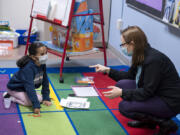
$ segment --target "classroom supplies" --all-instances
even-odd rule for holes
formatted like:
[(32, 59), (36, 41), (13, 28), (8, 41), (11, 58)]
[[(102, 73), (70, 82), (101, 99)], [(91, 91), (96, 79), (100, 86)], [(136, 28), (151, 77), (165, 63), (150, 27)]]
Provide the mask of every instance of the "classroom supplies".
[[(59, 27), (55, 25), (51, 25), (49, 29), (50, 31), (52, 44), (55, 45), (60, 48), (64, 48), (66, 38), (67, 30), (65, 28)], [(71, 33), (68, 41), (67, 49), (68, 51), (72, 51), (72, 38)]]
[(11, 30), (9, 25), (9, 21), (0, 21), (0, 31), (10, 31)]
[(8, 26), (9, 26), (9, 21), (0, 21), (0, 27), (1, 25)]
[(96, 43), (96, 41), (100, 41), (99, 37), (100, 37), (101, 30), (100, 29), (100, 25), (96, 24), (93, 24), (93, 39)]
[(76, 96), (81, 97), (87, 97), (98, 96), (98, 94), (96, 90), (95, 86), (90, 86), (86, 85), (88, 86), (72, 86), (72, 90), (73, 90)]
[[(28, 36), (28, 30), (22, 29), (18, 29), (15, 31), (21, 35), (18, 37), (18, 44), (21, 45), (26, 45)], [(38, 32), (37, 28), (34, 27), (34, 29), (33, 27), (30, 35), (30, 43), (32, 43), (38, 39)]]
[(90, 33), (83, 34), (77, 33), (73, 33), (72, 36), (72, 43), (73, 51), (76, 52), (80, 52), (87, 51), (93, 49), (93, 32), (88, 32)]
[(88, 76), (90, 77), (86, 76), (84, 77), (77, 77), (75, 81), (77, 82), (75, 83), (84, 84), (94, 84), (94, 80), (93, 82), (94, 77)]
[(177, 5), (176, 3), (176, 8), (175, 12), (177, 13), (175, 13), (174, 24), (179, 27), (180, 27), (180, 0), (178, 0)]
[(8, 49), (16, 48), (18, 45), (18, 37), (21, 35), (16, 32), (10, 31), (0, 31), (0, 46), (8, 47)]
[(163, 19), (163, 21), (171, 23), (173, 23), (174, 14), (175, 4), (175, 0), (167, 0), (166, 3), (164, 14)]
[[(8, 47), (7, 47), (3, 45), (2, 46), (2, 42), (0, 42), (0, 56), (7, 56), (9, 54)], [(12, 47), (12, 42), (10, 43), (11, 45)]]
[(62, 98), (60, 102), (60, 105), (64, 107), (76, 109), (88, 109), (90, 106), (90, 102), (87, 101), (87, 98), (72, 97), (67, 97), (67, 99)]

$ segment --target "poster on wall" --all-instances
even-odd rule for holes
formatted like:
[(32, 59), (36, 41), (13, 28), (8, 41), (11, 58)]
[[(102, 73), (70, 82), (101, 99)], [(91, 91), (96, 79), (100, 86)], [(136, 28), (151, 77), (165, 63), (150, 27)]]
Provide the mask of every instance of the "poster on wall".
[(180, 27), (180, 0), (166, 0), (166, 3), (164, 12), (163, 21), (171, 24), (175, 26), (176, 27)]
[(180, 28), (180, 0), (177, 0), (175, 6), (174, 14), (173, 25), (175, 25), (175, 26)]
[(127, 4), (137, 8), (138, 9), (139, 9), (145, 13), (147, 13), (162, 19), (163, 17), (165, 2), (165, 0), (126, 0), (126, 2)]

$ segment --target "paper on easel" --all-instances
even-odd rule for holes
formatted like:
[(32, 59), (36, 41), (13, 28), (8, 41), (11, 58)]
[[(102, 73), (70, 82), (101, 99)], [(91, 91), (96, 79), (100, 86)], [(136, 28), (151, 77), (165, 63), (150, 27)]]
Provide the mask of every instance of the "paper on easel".
[(58, 0), (57, 3), (57, 11), (54, 19), (56, 19), (62, 21), (62, 25), (67, 26), (68, 24), (70, 13), (71, 8), (72, 0)]
[(69, 21), (70, 13), (72, 2), (72, 0), (68, 0), (67, 8), (66, 11), (64, 19), (62, 25), (67, 26)]
[(57, 10), (55, 15), (55, 19), (63, 21), (65, 16), (66, 11), (68, 2), (70, 0), (58, 0), (57, 3)]
[(33, 10), (32, 11), (32, 15), (33, 17), (37, 17), (37, 15), (45, 16), (46, 17), (51, 20), (57, 20), (63, 23), (62, 24), (62, 25), (67, 26), (68, 24), (71, 8), (72, 2), (72, 0), (34, 0)]
[(67, 99), (63, 99), (65, 98), (61, 99), (60, 105), (68, 108), (81, 109), (88, 109), (90, 106), (90, 102), (87, 101), (87, 98), (83, 98), (73, 97), (68, 97)]
[(57, 13), (57, 9), (58, 3), (57, 5), (57, 0), (51, 0), (50, 3), (48, 12), (47, 17), (49, 20), (53, 20), (55, 17), (56, 11)]
[(85, 97), (98, 96), (98, 94), (94, 87), (92, 86), (72, 86), (72, 90), (74, 91), (75, 95), (81, 97)]
[(36, 17), (38, 13), (39, 14), (42, 15), (47, 16), (49, 8), (50, 0), (34, 0), (34, 3), (32, 12), (32, 16)]

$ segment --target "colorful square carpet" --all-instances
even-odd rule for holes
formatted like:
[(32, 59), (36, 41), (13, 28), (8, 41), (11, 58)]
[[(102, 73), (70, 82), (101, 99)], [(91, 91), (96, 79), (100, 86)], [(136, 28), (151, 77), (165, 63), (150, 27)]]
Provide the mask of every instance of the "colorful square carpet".
[[(47, 69), (50, 86), (50, 94), (53, 104), (49, 107), (41, 105), (41, 115), (39, 116), (33, 114), (31, 107), (26, 107), (13, 103), (11, 105), (10, 109), (4, 109), (2, 94), (7, 90), (6, 85), (9, 79), (18, 69), (14, 68), (0, 69), (0, 124), (1, 126), (0, 131), (0, 135), (153, 135), (158, 130), (152, 130), (145, 128), (138, 129), (129, 127), (127, 125), (128, 119), (120, 114), (118, 110), (118, 104), (123, 99), (118, 98), (111, 100), (106, 98), (102, 95), (98, 97), (87, 97), (91, 104), (89, 110), (77, 109), (70, 109), (64, 108), (59, 105), (60, 98), (66, 98), (69, 94), (73, 94), (71, 87), (71, 85), (76, 85), (75, 80), (76, 77), (87, 76), (94, 76), (95, 85), (99, 93), (101, 93), (108, 90), (106, 86), (115, 85), (116, 82), (111, 79), (106, 75), (99, 73), (95, 73), (93, 69), (90, 69), (86, 67), (71, 67), (69, 68), (64, 68), (63, 73), (64, 83), (59, 83), (59, 68), (49, 68)], [(128, 70), (128, 66), (115, 66), (114, 68), (120, 70)], [(180, 123), (175, 117), (174, 119), (178, 124)], [(180, 134), (180, 131), (179, 131), (173, 135), (177, 135)], [(40, 92), (41, 88), (36, 91)]]

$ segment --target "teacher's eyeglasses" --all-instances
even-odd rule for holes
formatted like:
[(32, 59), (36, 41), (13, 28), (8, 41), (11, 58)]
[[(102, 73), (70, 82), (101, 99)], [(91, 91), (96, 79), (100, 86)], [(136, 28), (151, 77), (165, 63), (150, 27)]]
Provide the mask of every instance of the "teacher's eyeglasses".
[(121, 46), (120, 47), (124, 46), (125, 44), (129, 44), (127, 43), (123, 43), (119, 45)]

